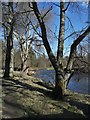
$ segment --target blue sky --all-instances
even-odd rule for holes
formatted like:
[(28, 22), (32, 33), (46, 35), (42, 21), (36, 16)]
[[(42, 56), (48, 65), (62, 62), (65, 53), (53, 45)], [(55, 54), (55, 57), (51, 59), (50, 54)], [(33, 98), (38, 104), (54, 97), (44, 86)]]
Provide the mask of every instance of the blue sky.
[[(69, 11), (65, 14), (67, 14), (67, 17), (68, 15), (73, 25), (75, 31), (77, 31), (81, 30), (87, 26), (88, 24), (87, 25), (88, 17), (88, 5), (82, 2), (79, 2), (78, 4), (80, 8), (81, 9), (76, 10), (76, 6), (75, 9), (73, 6), (73, 11), (71, 12)], [(65, 43), (65, 48), (69, 48), (67, 47), (69, 46), (74, 42), (72, 41), (76, 39), (74, 38), (70, 38), (66, 40)], [(72, 29), (68, 31), (66, 31), (66, 36), (70, 34), (70, 32), (71, 34), (73, 29)], [(68, 53), (66, 51), (63, 52)], [(71, 7), (70, 11), (72, 9)]]
[[(88, 7), (87, 3), (83, 2), (78, 2), (78, 4), (79, 8), (77, 10), (77, 7), (75, 5), (77, 3), (73, 3), (74, 5), (71, 5), (66, 13), (66, 16), (68, 16), (71, 21), (75, 31), (77, 31), (82, 30), (85, 26), (89, 25), (87, 24), (88, 18)], [(53, 33), (54, 31), (57, 36), (58, 34), (59, 28), (59, 24), (60, 20), (59, 22), (60, 19), (58, 15), (59, 15), (59, 8), (54, 6), (53, 9), (52, 13), (51, 14), (51, 20), (49, 17), (50, 21), (49, 23), (48, 21), (48, 26), (47, 30), (49, 27), (51, 31), (52, 29)], [(69, 54), (68, 50), (69, 52), (70, 45), (74, 42), (72, 41), (76, 39), (74, 38), (70, 38), (66, 40), (65, 39), (64, 49), (65, 47), (64, 54), (67, 55)], [(56, 53), (57, 49), (57, 42), (56, 38), (51, 37), (51, 40), (49, 37), (51, 48), (52, 48), (54, 53)], [(68, 27), (68, 23), (69, 25), (70, 26), (68, 19), (66, 18), (66, 25), (67, 31), (65, 33), (65, 37), (66, 37), (71, 33), (73, 32), (73, 29), (70, 27)], [(45, 10), (47, 6), (47, 9), (50, 7), (48, 6), (52, 4), (48, 3), (48, 5), (44, 3), (39, 3), (39, 7), (41, 10), (42, 12), (42, 8), (43, 6)], [(0, 40), (2, 37), (2, 32), (1, 32), (0, 33)], [(53, 36), (52, 33), (51, 36)], [(58, 4), (57, 2), (56, 4)], [(0, 32), (1, 30), (0, 28)]]
[[(72, 29), (69, 22), (67, 18), (66, 19), (66, 24), (65, 22), (66, 28), (67, 29), (65, 33), (65, 38), (69, 35), (75, 30), (75, 31), (79, 31), (86, 27), (88, 24), (87, 25), (88, 17), (88, 4), (84, 2), (78, 2), (76, 6), (76, 3), (72, 3), (74, 4), (70, 6), (66, 13), (66, 16), (68, 16), (73, 26), (74, 30)], [(60, 17), (58, 16), (59, 14), (59, 8), (53, 7), (53, 13), (55, 13), (54, 16), (49, 24), (50, 25), (48, 25), (53, 32), (55, 31), (55, 26), (57, 26), (56, 35), (58, 35), (59, 27)], [(72, 44), (76, 37), (74, 36), (70, 38), (66, 40), (65, 39), (64, 50), (64, 54), (66, 57), (69, 53), (71, 44)], [(53, 40), (50, 40), (51, 47), (56, 54), (57, 51), (57, 40), (55, 39), (51, 39)], [(78, 9), (77, 7), (78, 4)], [(57, 2), (56, 4), (58, 4)]]

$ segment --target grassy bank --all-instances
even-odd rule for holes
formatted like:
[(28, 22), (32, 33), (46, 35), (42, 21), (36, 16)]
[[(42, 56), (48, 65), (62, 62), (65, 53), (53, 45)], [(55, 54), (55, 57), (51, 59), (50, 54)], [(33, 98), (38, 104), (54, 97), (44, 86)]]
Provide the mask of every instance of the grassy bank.
[(90, 96), (73, 92), (68, 90), (66, 95), (63, 100), (55, 100), (52, 95), (52, 91), (53, 87), (43, 83), (42, 80), (36, 78), (32, 76), (24, 76), (23, 79), (19, 73), (18, 74), (18, 75), (16, 74), (13, 79), (11, 79), (7, 80), (3, 79), (3, 118), (13, 118), (28, 117), (32, 117), (51, 118), (84, 118), (88, 117), (88, 110), (90, 107)]

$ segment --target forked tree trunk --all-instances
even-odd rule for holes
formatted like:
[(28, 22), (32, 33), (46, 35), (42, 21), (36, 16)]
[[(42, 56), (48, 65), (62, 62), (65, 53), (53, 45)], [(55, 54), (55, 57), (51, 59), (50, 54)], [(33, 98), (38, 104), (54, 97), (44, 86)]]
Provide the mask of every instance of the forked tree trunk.
[[(58, 43), (59, 47), (58, 45), (59, 50), (58, 51), (58, 55), (59, 55), (61, 55), (56, 58), (58, 58), (58, 60), (57, 60), (52, 51), (48, 41), (47, 36), (45, 25), (43, 20), (39, 11), (36, 3), (34, 3), (36, 2), (32, 3), (34, 11), (35, 14), (39, 22), (41, 29), (42, 33), (42, 37), (44, 45), (48, 54), (50, 60), (54, 68), (56, 75), (56, 82), (54, 91), (53, 91), (55, 96), (58, 97), (62, 97), (64, 94), (65, 89), (64, 86), (64, 75), (63, 71), (62, 60), (61, 59), (63, 58), (63, 37), (65, 35), (60, 36), (62, 35), (60, 34), (65, 32), (63, 31), (64, 27), (61, 27), (62, 31), (59, 32), (61, 32), (59, 35), (59, 45)], [(63, 22), (59, 23), (62, 25), (64, 22), (64, 19), (62, 19)], [(62, 13), (61, 16), (64, 16)], [(62, 57), (60, 60), (60, 56), (61, 56)]]
[(49, 44), (47, 37), (46, 28), (42, 17), (38, 9), (37, 4), (36, 2), (32, 2), (33, 9), (36, 16), (40, 25), (41, 30), (42, 34), (42, 39), (48, 55), (51, 62), (54, 68), (56, 75), (56, 79), (55, 88), (53, 92), (55, 96), (60, 98), (60, 97), (62, 98), (65, 93), (68, 82), (72, 74), (71, 69), (72, 71), (72, 68), (74, 53), (76, 49), (77, 46), (90, 31), (90, 27), (88, 27), (86, 31), (75, 40), (71, 47), (71, 50), (67, 66), (65, 71), (64, 71), (62, 62), (63, 60), (63, 49), (64, 39), (64, 35), (65, 19), (64, 7), (65, 3), (63, 2), (62, 1), (60, 6), (62, 10), (60, 11), (62, 12), (60, 18), (61, 16), (60, 20), (61, 20), (60, 26), (61, 25), (59, 37), (60, 37), (58, 43), (59, 41), (58, 47), (58, 51), (57, 56), (58, 54), (57, 60), (55, 57)]

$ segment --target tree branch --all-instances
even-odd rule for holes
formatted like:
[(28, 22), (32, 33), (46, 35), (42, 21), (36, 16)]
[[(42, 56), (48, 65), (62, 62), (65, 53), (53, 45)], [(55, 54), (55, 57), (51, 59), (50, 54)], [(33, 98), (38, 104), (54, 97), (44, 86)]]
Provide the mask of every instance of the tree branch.
[(79, 31), (75, 31), (69, 35), (63, 40), (65, 40), (74, 35), (80, 34), (80, 33), (84, 32), (87, 27), (83, 28), (83, 29)]
[(59, 66), (55, 57), (52, 51), (47, 38), (46, 28), (42, 17), (38, 9), (37, 4), (36, 2), (32, 2), (33, 9), (37, 19), (40, 25), (42, 34), (42, 39), (45, 47), (50, 60), (52, 64), (55, 69), (58, 69)]
[(65, 7), (64, 12), (67, 11), (68, 8), (70, 4), (70, 2), (68, 2), (68, 4), (66, 8)]
[(74, 42), (71, 46), (70, 54), (69, 59), (67, 65), (66, 70), (70, 70), (71, 71), (74, 59), (76, 48), (79, 43), (90, 33), (90, 26), (89, 26), (84, 33), (79, 36)]
[(60, 5), (55, 4), (57, 3), (52, 2), (52, 4), (60, 8)]
[(48, 11), (44, 14), (42, 18), (43, 18), (52, 10), (52, 6), (51, 6)]

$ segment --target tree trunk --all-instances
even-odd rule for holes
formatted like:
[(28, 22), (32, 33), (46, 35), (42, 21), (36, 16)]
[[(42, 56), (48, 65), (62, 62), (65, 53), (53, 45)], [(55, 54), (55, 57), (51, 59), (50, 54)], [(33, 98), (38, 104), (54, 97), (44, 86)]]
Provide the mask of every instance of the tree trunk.
[[(56, 73), (56, 76), (55, 77), (56, 77), (55, 87), (53, 93), (54, 93), (54, 95), (56, 98), (62, 98), (66, 91), (66, 88), (64, 83), (64, 77), (63, 74), (61, 73), (61, 70), (57, 70), (55, 72)], [(61, 73), (61, 74), (60, 73)]]
[[(13, 10), (13, 2), (9, 2), (10, 15), (9, 18), (10, 25), (10, 29), (7, 30), (8, 35), (6, 39), (7, 43), (6, 50), (6, 56), (5, 65), (5, 69), (4, 76), (2, 77), (6, 78), (13, 77), (13, 57), (14, 53), (13, 46), (13, 30), (14, 20), (14, 16), (12, 16)], [(5, 35), (5, 37), (6, 37), (6, 36)]]
[(12, 29), (9, 36), (8, 35), (7, 41), (7, 45), (6, 54), (5, 67), (4, 78), (14, 77), (13, 76), (13, 68), (14, 70), (13, 63), (14, 52), (13, 47), (13, 42), (12, 33), (11, 32), (13, 32)]
[[(32, 2), (33, 7), (34, 11), (35, 14), (39, 22), (41, 29), (43, 42), (45, 47), (50, 60), (53, 66), (56, 73), (56, 81), (55, 88), (53, 92), (56, 97), (60, 96), (62, 99), (62, 97), (64, 94), (65, 89), (64, 88), (64, 80), (63, 75), (64, 77), (63, 72), (63, 67), (61, 67), (60, 63), (61, 63), (60, 59), (57, 60), (53, 53), (48, 41), (47, 37), (46, 28), (43, 20), (39, 11), (36, 3), (34, 2)], [(60, 51), (61, 54), (60, 54), (63, 58), (62, 54), (64, 54), (62, 53), (63, 51), (59, 49), (58, 54), (58, 56)], [(60, 46), (59, 47), (63, 49), (63, 47), (59, 44)], [(64, 33), (63, 29), (64, 29), (63, 27), (61, 32), (60, 30), (61, 33), (63, 31)], [(59, 37), (59, 43), (60, 41), (61, 40)], [(63, 16), (62, 13), (61, 16)], [(63, 38), (63, 37), (64, 36), (60, 37)], [(59, 23), (62, 24), (64, 23)], [(63, 46), (63, 41), (62, 44)]]
[(71, 75), (71, 70), (73, 62), (74, 53), (76, 49), (76, 47), (82, 40), (90, 31), (90, 27), (88, 27), (88, 28), (82, 35), (78, 37), (72, 46), (73, 49), (71, 49), (70, 56), (67, 67), (66, 66), (66, 71), (64, 71), (62, 61), (63, 63), (63, 48), (64, 42), (65, 22), (65, 12), (64, 5), (65, 7), (65, 2), (62, 1), (60, 5), (61, 14), (60, 17), (61, 17), (60, 20), (60, 24), (61, 26), (59, 32), (59, 37), (58, 41), (59, 43), (58, 45), (57, 60), (53, 53), (47, 38), (47, 34), (45, 25), (42, 17), (38, 9), (37, 3), (36, 2), (32, 2), (32, 6), (35, 14), (40, 25), (41, 30), (42, 34), (42, 36), (41, 36), (45, 47), (48, 55), (56, 74), (56, 81), (55, 88), (53, 92), (56, 97), (60, 97), (62, 98), (65, 93), (68, 81), (70, 79)]
[(1, 54), (0, 59), (0, 71), (2, 69), (3, 61), (3, 42), (0, 42), (0, 56)]
[(21, 67), (22, 73), (22, 77), (26, 77), (24, 76), (28, 74), (28, 68), (30, 67), (27, 67), (27, 60), (22, 61), (22, 65), (21, 63), (22, 67), (21, 65), (22, 69)]
[(64, 12), (65, 8), (65, 2), (60, 2), (60, 26), (59, 30), (58, 43), (57, 57), (57, 60), (62, 70), (63, 64), (63, 56), (64, 46), (64, 42), (65, 28), (65, 10)]
[(25, 72), (26, 68), (27, 68), (27, 64), (28, 52), (24, 50), (24, 47), (21, 43), (20, 47), (21, 53), (21, 71), (24, 72)]
[(58, 43), (57, 58), (57, 60), (59, 65), (59, 69), (57, 69), (59, 70), (55, 69), (56, 73), (56, 79), (55, 90), (54, 91), (57, 97), (60, 96), (62, 97), (65, 93), (66, 90), (64, 82), (64, 77), (63, 62), (63, 56), (64, 44), (64, 40), (65, 26), (65, 10), (64, 12), (65, 8), (65, 2), (60, 2), (60, 26), (59, 30)]
[(27, 67), (27, 60), (22, 60), (21, 67), (22, 72), (26, 72), (25, 71)]
[(6, 53), (5, 67), (4, 78), (14, 77), (13, 76), (13, 57), (14, 51), (13, 53), (13, 48), (7, 48)]
[(12, 46), (11, 52), (11, 56), (10, 67), (10, 75), (8, 76), (13, 77), (14, 65), (14, 50)]

